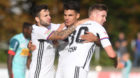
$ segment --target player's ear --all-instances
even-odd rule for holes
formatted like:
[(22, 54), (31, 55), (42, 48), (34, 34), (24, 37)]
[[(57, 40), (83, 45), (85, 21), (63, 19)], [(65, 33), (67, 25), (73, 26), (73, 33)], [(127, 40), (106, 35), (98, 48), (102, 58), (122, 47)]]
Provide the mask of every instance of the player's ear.
[(39, 17), (35, 17), (36, 22), (38, 23), (39, 21)]
[(96, 11), (92, 11), (90, 15), (91, 18), (96, 18), (97, 12)]
[(77, 17), (75, 18), (79, 19), (80, 17), (80, 13), (77, 13)]

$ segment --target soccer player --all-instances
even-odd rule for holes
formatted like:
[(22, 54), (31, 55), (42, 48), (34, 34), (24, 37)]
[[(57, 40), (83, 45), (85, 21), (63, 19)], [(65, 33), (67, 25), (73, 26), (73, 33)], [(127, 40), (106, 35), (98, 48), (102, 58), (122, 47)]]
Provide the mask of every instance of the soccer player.
[(32, 28), (32, 24), (25, 22), (23, 25), (23, 32), (12, 37), (10, 41), (8, 55), (9, 53), (8, 58), (8, 62), (7, 62), (8, 64), (9, 78), (25, 78), (25, 74), (26, 68), (27, 59), (29, 56), (29, 48), (28, 50), (27, 45), (30, 39)]
[(58, 39), (62, 40), (64, 39), (75, 30), (76, 26), (76, 24), (72, 26), (67, 28), (67, 29), (60, 31), (54, 31), (56, 30), (58, 26), (56, 24), (52, 24), (51, 21), (50, 13), (47, 5), (42, 5), (35, 7), (35, 10), (33, 12), (34, 17), (36, 22), (37, 23), (33, 25), (32, 36), (32, 42), (36, 47), (36, 48), (32, 53), (32, 61), (30, 67), (29, 74), (29, 78), (54, 78), (54, 63), (55, 53), (54, 48), (52, 42), (52, 40), (58, 40)]
[[(58, 29), (58, 31), (60, 31), (64, 29), (66, 29), (71, 26), (78, 21), (78, 20), (80, 16), (80, 7), (78, 3), (74, 1), (70, 1), (66, 3), (64, 3), (64, 7), (63, 5), (64, 9), (64, 18), (65, 26), (64, 27), (60, 26)], [(67, 49), (70, 47), (68, 46), (69, 42), (67, 40), (67, 39), (63, 41), (61, 41), (61, 44), (59, 39), (59, 49), (58, 47), (59, 54), (58, 65), (56, 73), (56, 78), (64, 78), (64, 74), (65, 75), (63, 70), (65, 69), (64, 66), (64, 61), (67, 56)]]
[[(107, 7), (105, 5), (101, 4), (97, 4), (92, 6), (89, 8), (89, 21), (88, 21), (83, 24), (79, 25), (76, 29), (68, 38), (68, 43), (69, 41), (68, 48), (67, 52), (65, 52), (65, 56), (61, 62), (60, 67), (58, 64), (58, 72), (56, 74), (56, 78), (87, 78), (87, 73), (88, 75), (90, 61), (92, 56), (95, 49), (96, 44), (93, 42), (83, 43), (83, 40), (81, 39), (81, 35), (86, 34), (86, 32), (91, 32), (95, 35), (98, 35), (100, 39), (102, 45), (105, 50), (110, 58), (117, 60), (116, 58), (116, 54), (112, 47), (108, 36), (106, 31), (102, 25), (106, 21), (107, 13)], [(65, 7), (64, 10), (64, 17), (66, 26), (70, 26), (70, 24), (68, 18), (74, 14), (79, 14), (79, 13), (76, 9), (72, 10), (67, 7)], [(67, 5), (64, 6), (68, 6), (68, 3)], [(77, 18), (73, 19), (76, 20)]]

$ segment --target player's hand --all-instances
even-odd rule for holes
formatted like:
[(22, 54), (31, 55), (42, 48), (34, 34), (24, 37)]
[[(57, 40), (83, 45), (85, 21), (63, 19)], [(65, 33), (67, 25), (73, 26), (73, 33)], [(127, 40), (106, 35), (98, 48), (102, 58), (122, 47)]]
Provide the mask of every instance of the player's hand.
[(94, 35), (94, 34), (90, 32), (86, 32), (86, 34), (82, 35), (81, 34), (81, 39), (85, 41), (82, 42), (86, 43), (89, 42), (93, 42), (98, 40), (98, 37)]
[(113, 58), (109, 58), (113, 61), (113, 66), (116, 68), (118, 68), (118, 62), (117, 57)]
[(13, 72), (11, 72), (13, 71), (9, 72), (9, 78), (15, 78), (13, 76)]
[(27, 61), (27, 65), (26, 63), (27, 69), (30, 69), (31, 60), (31, 56), (28, 56)]
[(58, 31), (62, 31), (65, 26), (65, 25), (66, 24), (62, 23), (57, 30)]
[(57, 40), (53, 40), (52, 43), (53, 41), (54, 47), (57, 47), (59, 44)]
[(29, 41), (28, 46), (28, 47), (30, 51), (34, 51), (36, 48), (36, 46), (32, 44), (32, 41)]
[(121, 69), (124, 68), (124, 63), (122, 62), (118, 62), (117, 67), (117, 69)]
[(80, 20), (75, 24), (78, 25), (82, 24), (88, 21), (90, 20), (87, 18), (85, 19)]

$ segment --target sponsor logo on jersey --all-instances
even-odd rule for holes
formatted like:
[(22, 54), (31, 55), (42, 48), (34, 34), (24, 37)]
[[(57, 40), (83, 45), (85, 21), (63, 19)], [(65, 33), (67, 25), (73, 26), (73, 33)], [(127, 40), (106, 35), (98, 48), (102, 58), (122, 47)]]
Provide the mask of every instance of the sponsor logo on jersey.
[(46, 47), (48, 48), (46, 49), (50, 49), (54, 48), (50, 45)]
[(77, 47), (75, 46), (71, 47), (68, 49), (68, 52), (72, 52), (76, 51)]

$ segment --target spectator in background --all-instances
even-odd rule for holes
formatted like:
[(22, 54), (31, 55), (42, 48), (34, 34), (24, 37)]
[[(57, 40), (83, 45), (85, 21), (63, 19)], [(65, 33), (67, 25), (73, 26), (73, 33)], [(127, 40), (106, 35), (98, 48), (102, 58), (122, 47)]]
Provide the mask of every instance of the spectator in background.
[(32, 28), (32, 24), (25, 22), (23, 25), (23, 29), (22, 33), (20, 33), (12, 37), (10, 41), (8, 55), (9, 53), (8, 58), (8, 62), (7, 60), (8, 66), (9, 78), (25, 78), (26, 64), (30, 65), (29, 64), (28, 62), (27, 64), (27, 58), (29, 62), (30, 58), (29, 60), (29, 51), (27, 47), (27, 45), (30, 39), (31, 35)]
[(117, 47), (118, 60), (119, 61), (120, 61), (123, 54), (123, 53), (127, 52), (127, 39), (126, 41), (125, 36), (123, 32), (120, 32), (118, 36), (118, 39), (115, 43), (116, 49)]
[(130, 60), (130, 56), (128, 52), (125, 52), (122, 56), (123, 69), (122, 70), (122, 78), (129, 78), (129, 76), (132, 66), (132, 64)]
[(134, 65), (135, 67), (139, 67), (140, 65), (140, 32), (138, 33), (137, 34), (137, 38), (134, 43), (133, 46), (134, 44), (134, 48), (133, 49), (135, 53), (134, 54)]

